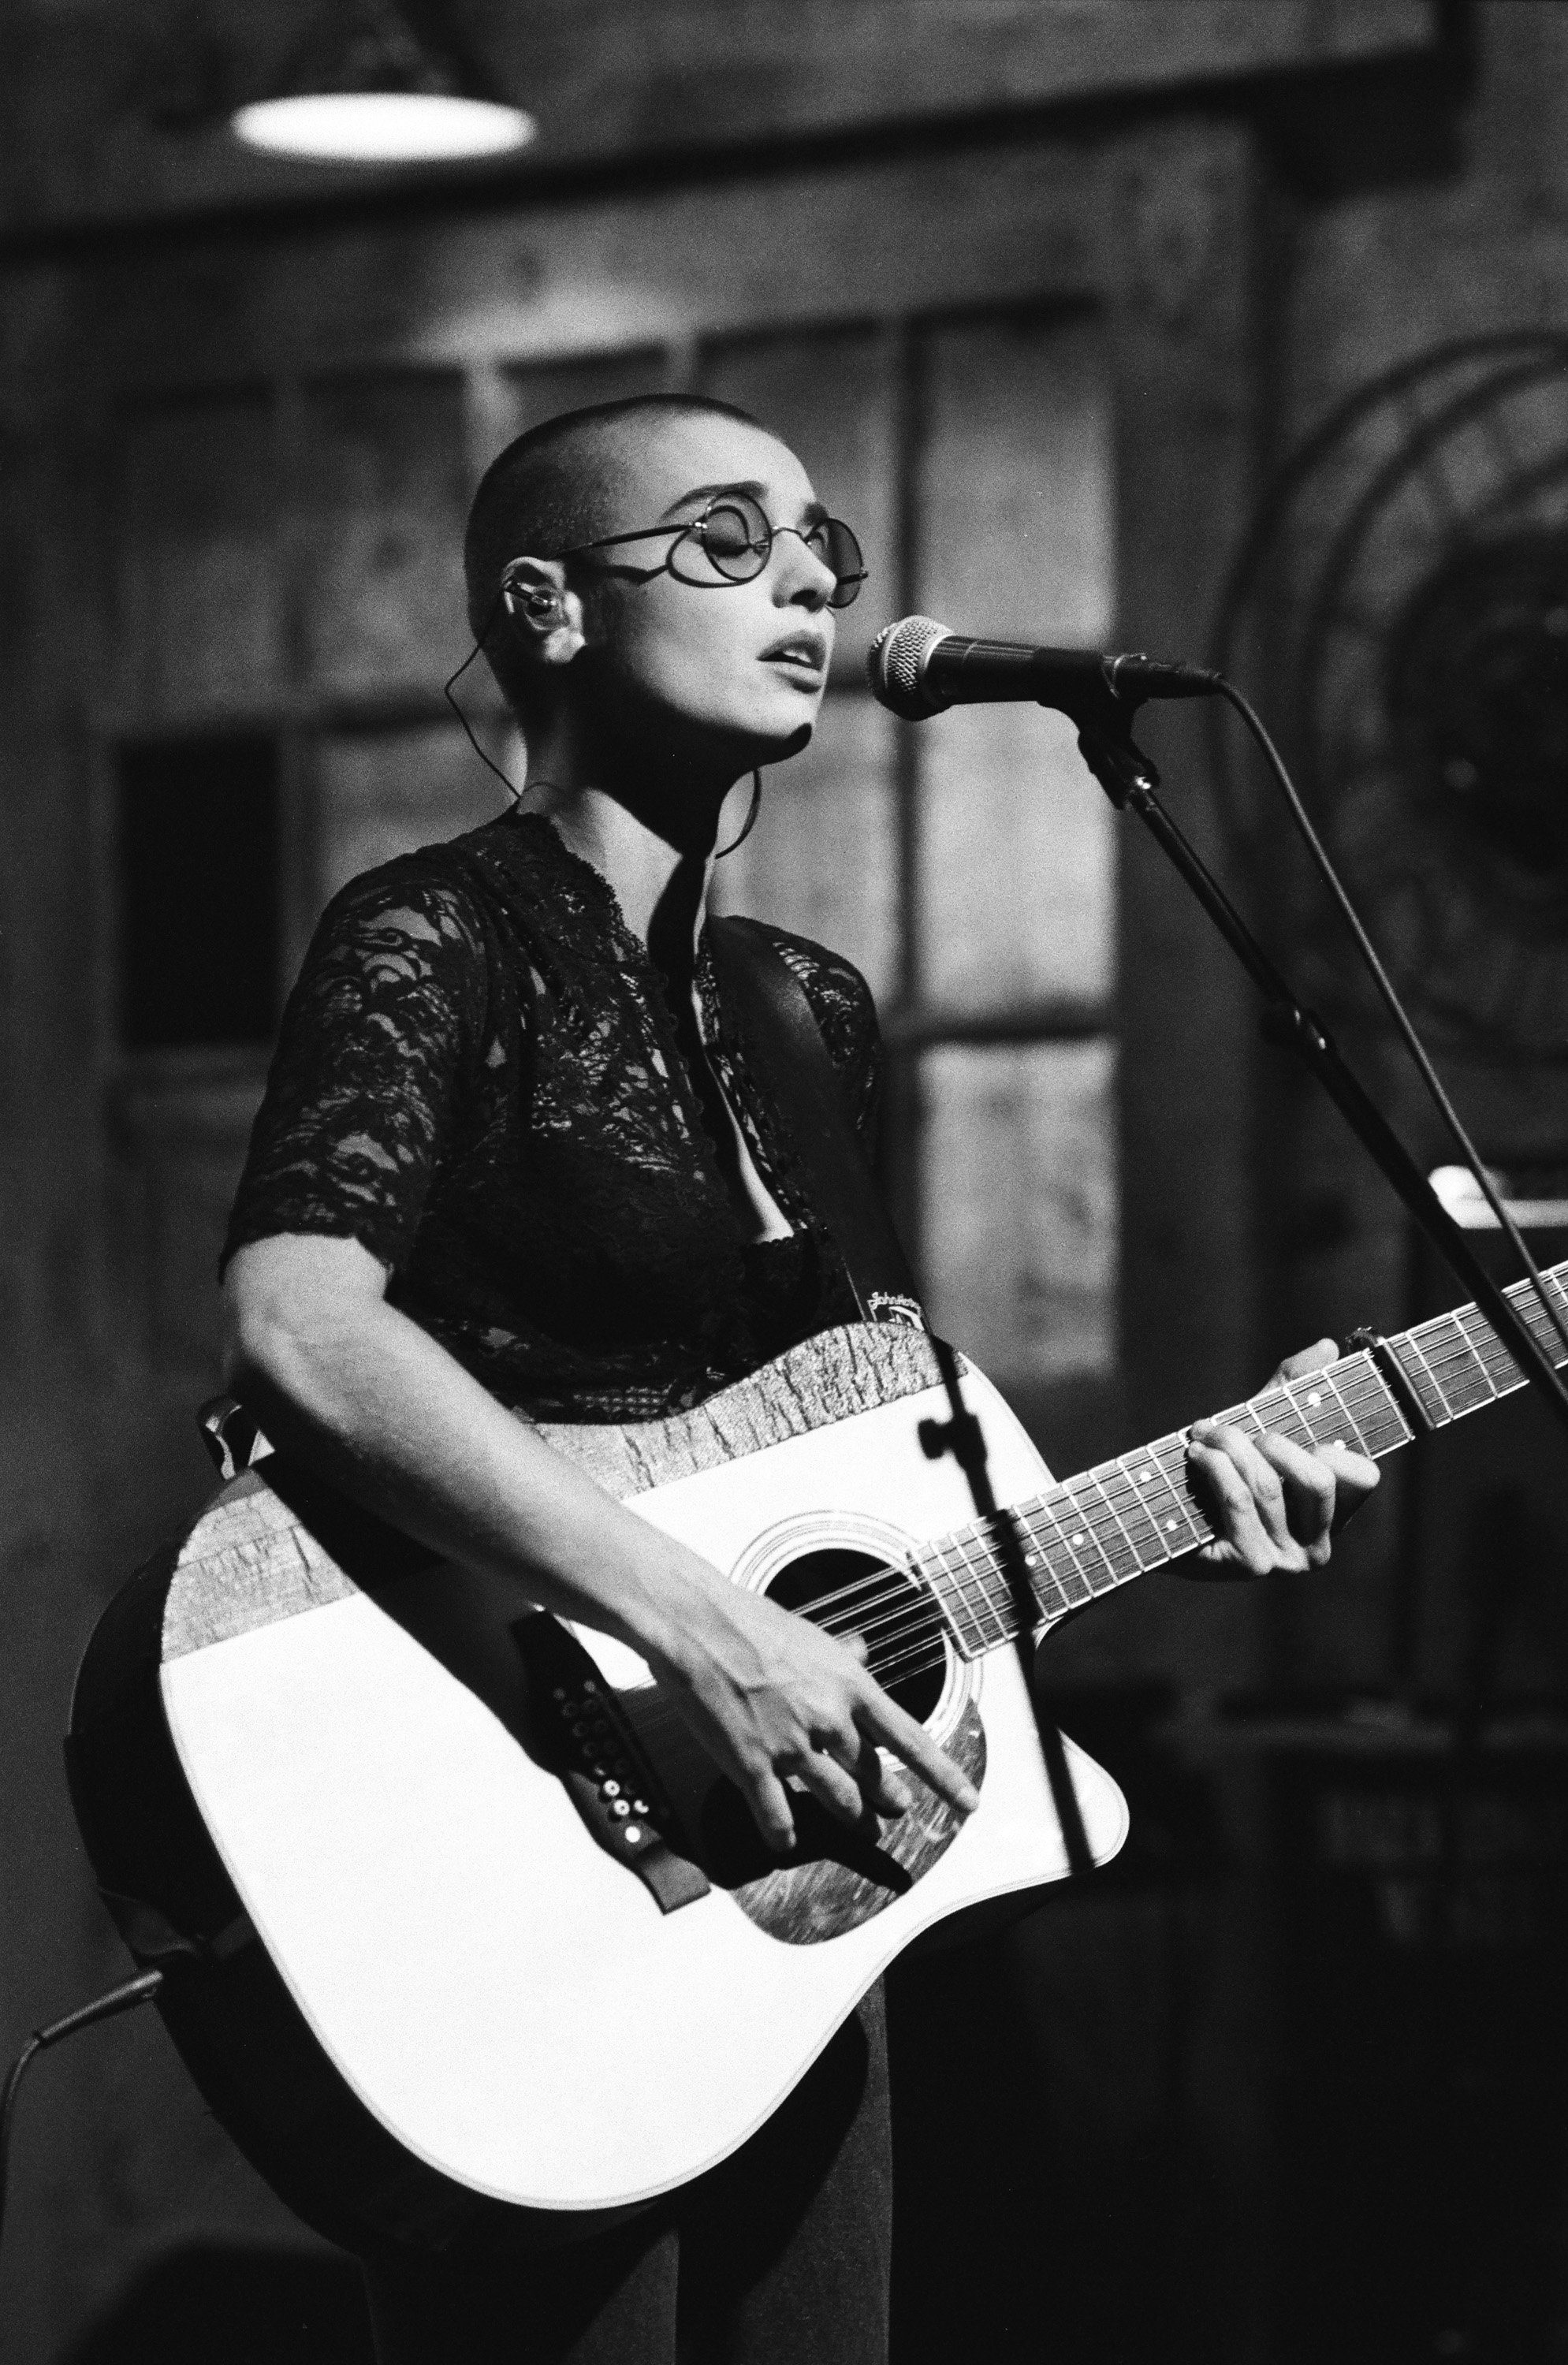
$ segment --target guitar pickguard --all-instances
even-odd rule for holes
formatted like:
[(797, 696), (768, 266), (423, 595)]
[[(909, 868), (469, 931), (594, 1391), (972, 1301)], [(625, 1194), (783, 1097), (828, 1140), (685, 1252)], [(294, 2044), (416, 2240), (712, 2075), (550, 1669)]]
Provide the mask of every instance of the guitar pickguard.
[[(946, 1851), (966, 1821), (905, 1767), (898, 1775), (911, 1800), (902, 1817), (879, 1824), (876, 1836), (861, 1837), (832, 1818), (812, 1800), (796, 1798), (792, 1802), (803, 1852), (820, 1849), (808, 1862), (777, 1867), (733, 1889), (734, 1899), (752, 1922), (773, 1937), (792, 1945), (812, 1945), (836, 1936), (871, 1919), (911, 1888)], [(983, 1781), (986, 1760), (985, 1734), (977, 1708), (970, 1699), (943, 1744), (978, 1789)]]

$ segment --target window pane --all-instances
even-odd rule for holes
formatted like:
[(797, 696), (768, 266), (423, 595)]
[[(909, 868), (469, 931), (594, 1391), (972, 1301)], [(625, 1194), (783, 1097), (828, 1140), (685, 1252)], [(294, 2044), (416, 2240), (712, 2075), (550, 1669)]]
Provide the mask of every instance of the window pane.
[(924, 426), (919, 486), (919, 576), (922, 605), (957, 631), (1069, 645), (1103, 645), (1114, 619), (1114, 558), (1109, 379), (1099, 322), (1077, 315), (954, 321), (925, 331), (919, 350)]
[(703, 353), (700, 376), (700, 391), (746, 409), (782, 437), (803, 461), (820, 498), (852, 527), (865, 550), (871, 575), (857, 604), (838, 616), (834, 670), (859, 680), (868, 643), (892, 612), (896, 595), (893, 358), (891, 341), (881, 329), (861, 328), (717, 342)]
[(278, 1011), (278, 830), (277, 750), (268, 737), (238, 735), (127, 745), (117, 757), (117, 862), (120, 1037), (128, 1049), (257, 1044), (271, 1038)]
[(515, 409), (511, 433), (521, 433), (565, 411), (667, 389), (669, 361), (663, 348), (648, 347), (519, 368), (506, 373)]
[(351, 377), (316, 386), (306, 397), (305, 528), (308, 545), (306, 631), (308, 659), (314, 682), (342, 694), (440, 685), (466, 649), (467, 634), (462, 569), (462, 540), (466, 513), (462, 383), (454, 375)]
[[(505, 792), (480, 763), (455, 725), (440, 724), (400, 730), (346, 734), (323, 741), (317, 756), (318, 909), (349, 880), (402, 853), (449, 838), (492, 818), (506, 805)], [(491, 751), (521, 780), (521, 749)]]
[(141, 1279), (146, 1295), (150, 1347), (160, 1362), (208, 1374), (207, 1387), (218, 1385), (222, 1354), (222, 1303), (215, 1283), (230, 1213), (237, 1192), (261, 1084), (259, 1073), (251, 1088), (236, 1082), (225, 1093), (211, 1089), (138, 1098), (135, 1123), (144, 1183)]
[[(917, 491), (921, 607), (957, 631), (1065, 645), (1105, 644), (1114, 618), (1112, 477), (1108, 384), (1097, 325), (1080, 317), (950, 323), (926, 333), (920, 354), (924, 428)], [(1114, 813), (1078, 757), (1070, 724), (1033, 706), (960, 709), (918, 726), (920, 969), (924, 999), (968, 1009), (1063, 995), (1096, 999), (1109, 992), (1114, 958)]]
[[(768, 920), (843, 953), (861, 969), (879, 999), (892, 989), (896, 920), (891, 718), (865, 694), (845, 691), (828, 695), (812, 744), (803, 753), (764, 773), (764, 802), (756, 831), (715, 872), (714, 907)], [(730, 801), (736, 829), (744, 816), (744, 790)]]
[(966, 1012), (1055, 998), (1103, 1001), (1112, 991), (1114, 958), (1114, 811), (1077, 753), (1075, 730), (1066, 718), (1046, 710), (1001, 704), (958, 709), (922, 724), (918, 854), (922, 999)]
[(926, 1053), (921, 1070), (925, 1113), (923, 1236), (927, 1295), (935, 1326), (1002, 1384), (1106, 1373), (1114, 1367), (1116, 1252), (1113, 1045), (1103, 1041), (978, 1047), (945, 1046)]
[(277, 510), (270, 400), (259, 392), (136, 410), (128, 414), (121, 428), (118, 636), (122, 695), (130, 710), (150, 721), (223, 707), (256, 707), (277, 682), (280, 633), (274, 536)]

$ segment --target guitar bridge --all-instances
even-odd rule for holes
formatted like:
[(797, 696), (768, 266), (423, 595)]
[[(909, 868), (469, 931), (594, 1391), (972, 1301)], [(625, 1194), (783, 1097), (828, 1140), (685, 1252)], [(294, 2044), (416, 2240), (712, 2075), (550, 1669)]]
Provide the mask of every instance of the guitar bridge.
[(601, 1681), (589, 1653), (552, 1616), (541, 1611), (520, 1620), (510, 1628), (527, 1675), (536, 1740), (597, 1844), (637, 1876), (666, 1915), (711, 1892), (704, 1873), (675, 1846), (676, 1819), (639, 1748), (611, 1688)]

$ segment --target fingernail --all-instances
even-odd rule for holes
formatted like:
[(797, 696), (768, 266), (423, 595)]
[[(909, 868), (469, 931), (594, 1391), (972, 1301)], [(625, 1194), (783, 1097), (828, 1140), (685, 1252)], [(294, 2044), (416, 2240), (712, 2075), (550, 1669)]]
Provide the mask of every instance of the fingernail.
[(958, 1797), (958, 1804), (961, 1810), (967, 1814), (970, 1814), (977, 1810), (980, 1803), (980, 1793), (970, 1785), (965, 1784)]

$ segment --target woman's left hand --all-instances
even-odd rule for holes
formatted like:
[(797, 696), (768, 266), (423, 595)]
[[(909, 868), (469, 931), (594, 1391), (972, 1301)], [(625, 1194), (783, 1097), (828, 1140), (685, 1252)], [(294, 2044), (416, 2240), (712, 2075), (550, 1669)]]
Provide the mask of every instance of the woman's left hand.
[[(1375, 1463), (1343, 1444), (1313, 1451), (1277, 1432), (1256, 1435), (1235, 1427), (1200, 1420), (1189, 1432), (1189, 1460), (1196, 1485), (1219, 1535), (1195, 1555), (1200, 1565), (1193, 1574), (1248, 1577), (1320, 1567), (1330, 1558), (1330, 1533), (1348, 1519), (1379, 1483)], [(1283, 1362), (1270, 1384), (1296, 1380), (1338, 1360), (1339, 1350), (1332, 1339), (1325, 1339)]]

